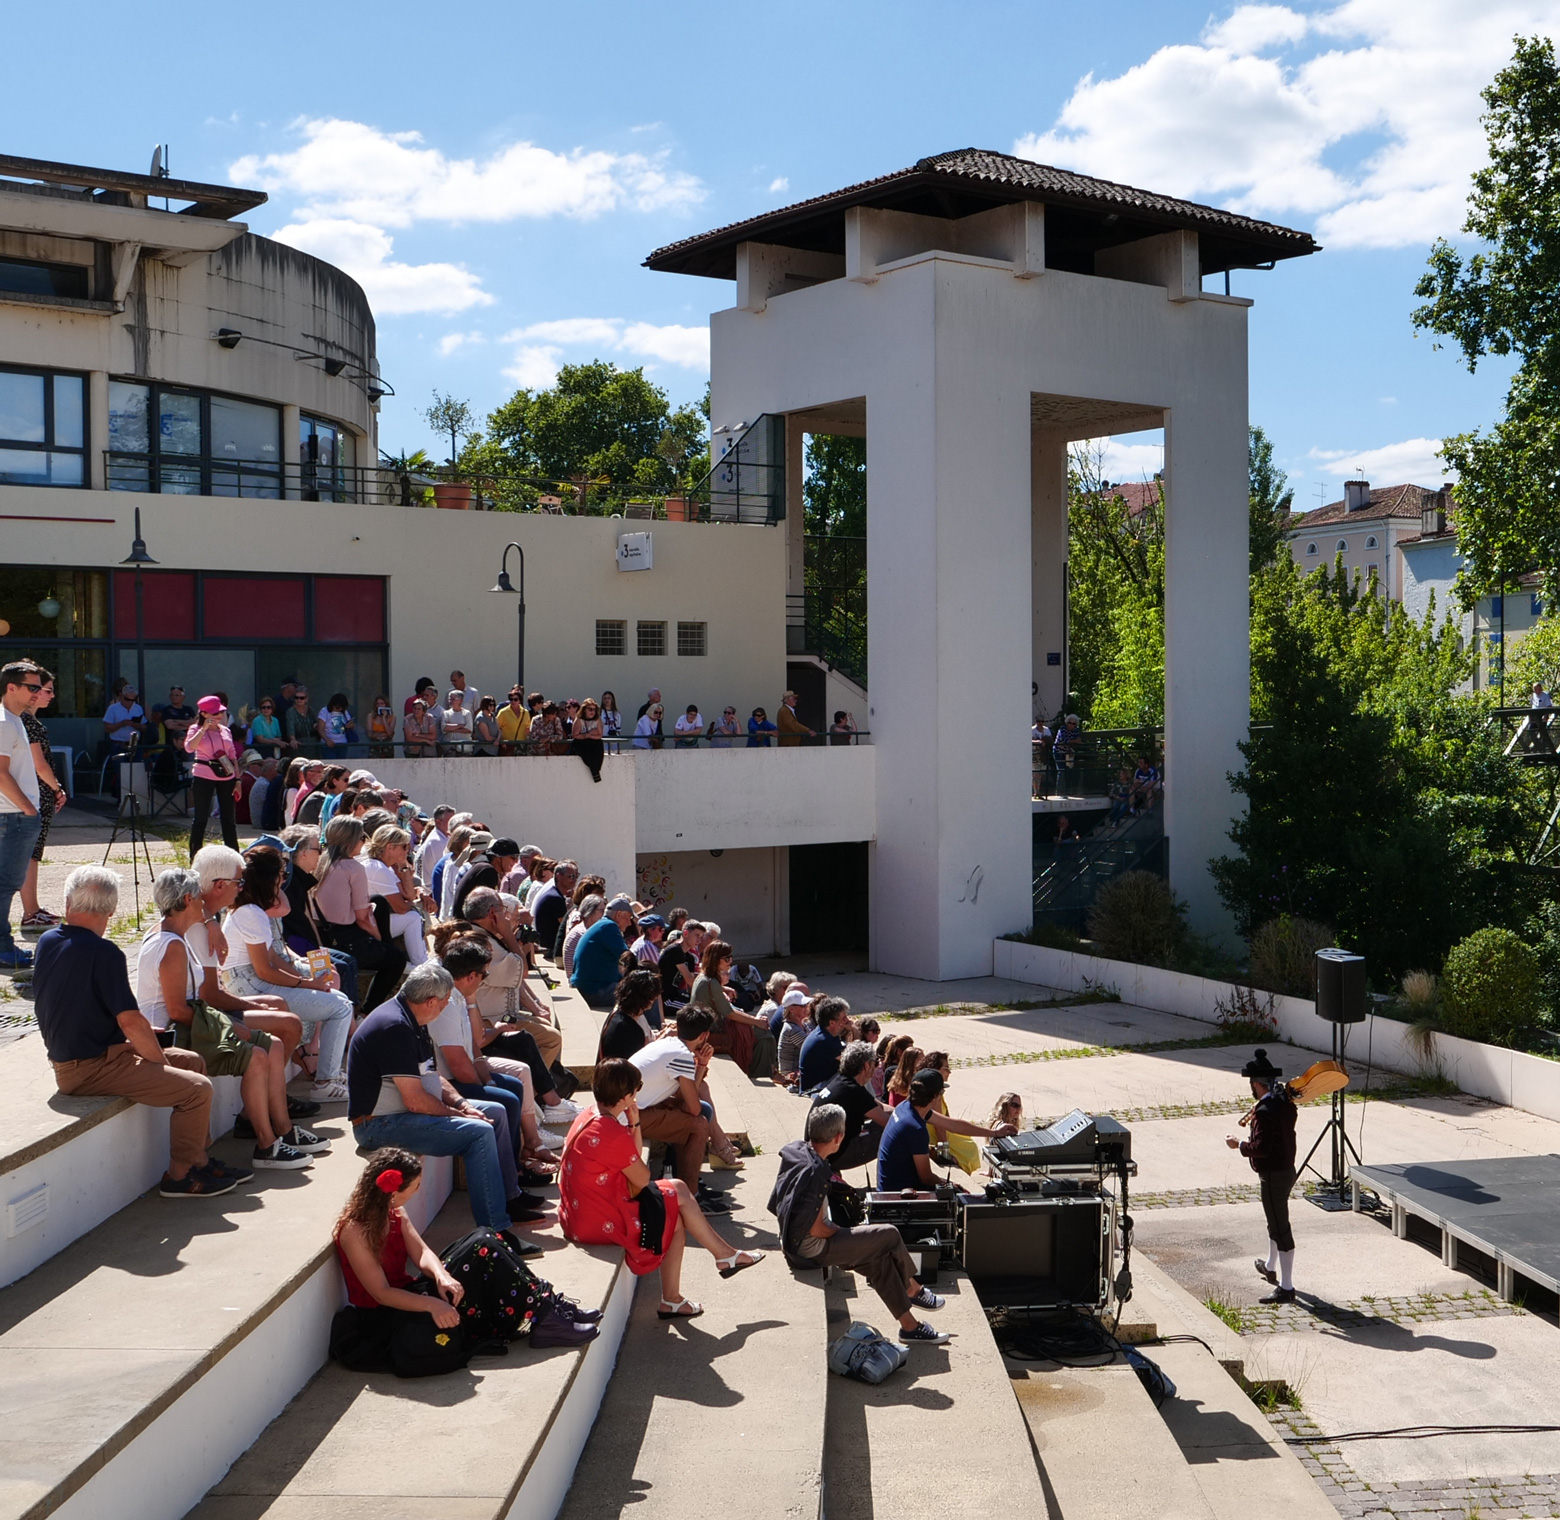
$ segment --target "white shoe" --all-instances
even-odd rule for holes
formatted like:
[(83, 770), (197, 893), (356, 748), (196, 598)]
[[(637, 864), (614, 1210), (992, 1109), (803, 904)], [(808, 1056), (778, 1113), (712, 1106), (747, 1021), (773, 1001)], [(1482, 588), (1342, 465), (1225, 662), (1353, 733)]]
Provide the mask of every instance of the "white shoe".
[(538, 1110), (538, 1122), (544, 1126), (567, 1128), (583, 1111), (581, 1107), (570, 1100), (561, 1098), (553, 1105), (539, 1105)]
[(322, 1079), (314, 1082), (310, 1090), (310, 1098), (314, 1101), (322, 1103), (348, 1101), (349, 1091), (344, 1077)]

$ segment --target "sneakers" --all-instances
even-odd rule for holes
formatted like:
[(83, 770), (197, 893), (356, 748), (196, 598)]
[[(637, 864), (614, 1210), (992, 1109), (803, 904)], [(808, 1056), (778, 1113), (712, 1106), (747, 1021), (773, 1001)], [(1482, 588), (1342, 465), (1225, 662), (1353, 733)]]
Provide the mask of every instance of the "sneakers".
[(582, 1323), (563, 1319), (556, 1311), (534, 1323), (529, 1338), (533, 1347), (540, 1349), (560, 1347), (577, 1347), (593, 1340), (600, 1334), (599, 1325), (592, 1323)]
[(581, 1107), (568, 1099), (560, 1098), (556, 1104), (543, 1106), (539, 1112), (539, 1121), (549, 1127), (557, 1127), (568, 1128), (582, 1111)]
[(287, 1101), (287, 1108), (289, 1117), (295, 1120), (309, 1118), (319, 1113), (320, 1103), (288, 1096)]
[(1296, 1302), (1297, 1292), (1292, 1288), (1275, 1287), (1271, 1292), (1261, 1297), (1258, 1302), (1265, 1305), (1280, 1305)]
[(946, 1300), (933, 1292), (923, 1285), (911, 1300), (912, 1307), (928, 1311), (934, 1311), (939, 1310), (945, 1306)]
[(252, 1180), (254, 1173), (250, 1169), (228, 1163), (224, 1163), (213, 1157), (197, 1170), (216, 1180), (229, 1180), (236, 1185)]
[(898, 1335), (899, 1342), (909, 1344), (945, 1344), (953, 1337), (951, 1332), (938, 1331), (925, 1322), (919, 1322), (913, 1330), (900, 1329)]
[(20, 927), (23, 931), (31, 931), (42, 932), (58, 925), (62, 920), (46, 910), (41, 909), (36, 912), (26, 916), (21, 920)]
[(243, 1140), (253, 1140), (257, 1137), (253, 1126), (246, 1115), (240, 1112), (235, 1118), (231, 1133), (233, 1138)]
[(31, 969), (33, 965), (33, 956), (31, 952), (17, 947), (7, 951), (0, 951), (0, 970), (18, 971)]
[(331, 1147), (331, 1141), (296, 1124), (281, 1138), (282, 1142), (298, 1152), (308, 1155), (327, 1153)]
[(348, 1102), (349, 1092), (345, 1079), (339, 1076), (334, 1078), (327, 1078), (316, 1080), (310, 1090), (310, 1095), (316, 1107), (323, 1103)]
[(696, 1201), (705, 1214), (728, 1214), (733, 1212), (733, 1205), (723, 1193), (700, 1184), (696, 1193)]
[(159, 1195), (165, 1198), (180, 1198), (213, 1197), (232, 1191), (237, 1184), (234, 1179), (213, 1177), (207, 1170), (192, 1168), (185, 1178), (177, 1180), (165, 1174), (159, 1186)]
[(311, 1158), (279, 1138), (269, 1149), (257, 1146), (252, 1153), (252, 1165), (258, 1169), (302, 1169), (312, 1165)]

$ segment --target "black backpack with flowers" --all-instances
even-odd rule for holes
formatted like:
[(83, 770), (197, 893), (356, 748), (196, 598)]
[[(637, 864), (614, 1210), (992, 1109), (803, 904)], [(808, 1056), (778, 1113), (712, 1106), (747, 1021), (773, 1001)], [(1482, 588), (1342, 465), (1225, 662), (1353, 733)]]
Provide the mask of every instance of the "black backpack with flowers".
[(512, 1340), (528, 1335), (535, 1322), (550, 1313), (558, 1297), (548, 1282), (535, 1276), (520, 1257), (511, 1235), (480, 1227), (453, 1243), (441, 1256), (447, 1270), (465, 1290), (458, 1308), (468, 1341)]

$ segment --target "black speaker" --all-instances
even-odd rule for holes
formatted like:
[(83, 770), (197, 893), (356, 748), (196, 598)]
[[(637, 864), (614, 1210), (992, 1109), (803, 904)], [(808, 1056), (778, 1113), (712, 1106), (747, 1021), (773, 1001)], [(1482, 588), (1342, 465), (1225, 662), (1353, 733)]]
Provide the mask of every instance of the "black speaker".
[(1364, 1022), (1366, 1015), (1365, 958), (1337, 948), (1328, 948), (1316, 952), (1316, 1013), (1321, 1018), (1335, 1024), (1350, 1024)]

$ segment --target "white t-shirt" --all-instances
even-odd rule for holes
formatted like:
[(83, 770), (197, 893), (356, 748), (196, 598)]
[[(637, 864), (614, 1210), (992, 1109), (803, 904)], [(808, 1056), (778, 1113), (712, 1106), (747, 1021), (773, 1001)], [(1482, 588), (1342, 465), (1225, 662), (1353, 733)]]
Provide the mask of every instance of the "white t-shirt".
[(439, 713), (442, 734), (456, 742), (471, 735), (473, 727), (473, 713), (463, 708), (459, 711), (449, 708), (444, 708)]
[(435, 828), (431, 828), (425, 834), (422, 842), (418, 847), (414, 862), (417, 876), (425, 887), (431, 883), (432, 874), (439, 860), (444, 854), (448, 841), (447, 834)]
[(467, 1003), (459, 990), (452, 990), (449, 1001), (444, 1009), (428, 1028), (435, 1049), (438, 1072), (449, 1080), (454, 1080), (443, 1053), (445, 1047), (460, 1047), (469, 1059), (473, 1053), (473, 1039)]
[(696, 713), (691, 716), (685, 714), (677, 719), (674, 727), (676, 734), (687, 734), (703, 730), (703, 723), (702, 714)]
[(401, 889), (399, 880), (394, 870), (383, 861), (366, 856), (360, 858), (367, 880), (369, 893), (373, 895), (388, 896), (398, 894)]
[(138, 959), (136, 995), (138, 1007), (153, 1029), (166, 1029), (169, 1024), (169, 1013), (161, 989), (160, 972), (165, 954), (181, 954), (185, 955), (188, 973), (186, 991), (189, 998), (197, 995), (201, 980), (199, 964), (189, 945), (182, 937), (170, 931), (154, 929), (143, 938)]
[[(23, 720), (0, 705), (0, 757), (8, 761), (11, 776), (36, 810), (40, 793), (31, 747)], [(0, 793), (0, 814), (19, 814), (24, 810)]]
[(105, 723), (120, 725), (109, 730), (109, 738), (116, 742), (126, 742), (136, 733), (130, 725), (134, 720), (145, 718), (144, 710), (138, 702), (128, 707), (117, 701), (107, 707), (104, 717)]
[(346, 743), (346, 731), (352, 720), (350, 712), (345, 710), (333, 711), (327, 708), (321, 708), (317, 715), (319, 721), (323, 726), (324, 742), (329, 745), (338, 745)]
[(651, 748), (650, 737), (655, 735), (657, 721), (647, 713), (637, 721), (635, 729), (635, 738), (633, 742), (635, 747), (647, 749)]
[(641, 1072), (643, 1084), (635, 1100), (641, 1109), (654, 1106), (678, 1094), (678, 1079), (684, 1077), (695, 1081), (697, 1077), (696, 1057), (683, 1041), (674, 1037), (652, 1040), (630, 1059)]

